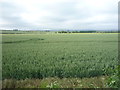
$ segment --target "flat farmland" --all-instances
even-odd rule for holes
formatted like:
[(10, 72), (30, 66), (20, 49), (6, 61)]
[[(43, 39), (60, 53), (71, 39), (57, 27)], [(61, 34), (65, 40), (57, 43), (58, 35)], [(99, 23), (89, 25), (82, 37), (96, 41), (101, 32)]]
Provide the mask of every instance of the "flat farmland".
[(108, 33), (96, 33), (92, 34), (88, 33), (84, 34), (77, 33), (79, 34), (64, 34), (48, 33), (46, 34), (2, 34), (2, 59), (3, 79), (16, 79), (37, 78), (39, 79), (48, 77), (69, 78), (82, 78), (87, 77), (87, 78), (99, 76), (110, 75), (115, 72), (113, 70), (118, 62), (118, 34)]

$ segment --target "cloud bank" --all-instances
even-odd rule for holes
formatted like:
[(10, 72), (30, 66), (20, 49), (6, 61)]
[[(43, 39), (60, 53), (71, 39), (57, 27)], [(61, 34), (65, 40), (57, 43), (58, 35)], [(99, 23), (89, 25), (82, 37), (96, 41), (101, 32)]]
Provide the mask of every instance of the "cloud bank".
[(0, 19), (0, 29), (16, 29), (14, 28), (23, 29), (31, 29), (35, 30), (50, 29), (57, 30), (62, 29), (69, 30), (67, 29), (74, 30), (117, 30), (118, 28), (118, 1), (120, 0), (1, 0), (0, 3), (0, 14), (1, 12)]

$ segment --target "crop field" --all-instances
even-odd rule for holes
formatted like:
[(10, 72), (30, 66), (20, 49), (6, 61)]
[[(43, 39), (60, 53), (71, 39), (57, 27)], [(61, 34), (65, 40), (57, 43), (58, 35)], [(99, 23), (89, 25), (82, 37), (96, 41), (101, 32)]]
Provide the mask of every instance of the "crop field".
[(95, 77), (96, 76), (111, 75), (114, 71), (114, 69), (118, 61), (117, 59), (118, 57), (118, 35), (116, 34), (107, 33), (101, 34), (63, 34), (49, 33), (47, 34), (3, 34), (2, 37), (2, 59), (3, 79), (16, 79), (37, 78), (44, 78), (48, 77), (71, 78)]

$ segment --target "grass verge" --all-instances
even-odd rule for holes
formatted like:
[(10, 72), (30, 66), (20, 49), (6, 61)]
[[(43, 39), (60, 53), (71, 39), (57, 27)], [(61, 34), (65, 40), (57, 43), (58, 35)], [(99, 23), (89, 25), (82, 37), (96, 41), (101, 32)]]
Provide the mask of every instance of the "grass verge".
[(53, 77), (41, 79), (27, 79), (23, 80), (7, 79), (3, 80), (3, 86), (1, 87), (6, 88), (110, 88), (107, 86), (107, 82), (108, 76), (103, 76), (99, 77), (85, 78), (63, 78), (61, 79), (56, 77), (52, 78)]

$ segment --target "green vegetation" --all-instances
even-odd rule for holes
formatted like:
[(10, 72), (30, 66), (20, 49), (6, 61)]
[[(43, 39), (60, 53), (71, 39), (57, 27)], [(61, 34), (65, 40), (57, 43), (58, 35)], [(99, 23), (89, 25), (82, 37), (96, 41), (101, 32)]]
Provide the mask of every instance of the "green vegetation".
[(120, 79), (119, 81), (120, 77), (120, 65), (118, 66), (116, 66), (115, 70), (114, 68), (115, 72), (112, 76), (111, 76), (108, 78), (107, 83), (108, 86), (114, 88), (118, 88), (119, 87), (120, 89)]
[(49, 33), (47, 34), (27, 34), (29, 35), (21, 34), (16, 34), (18, 35), (13, 34), (9, 35), (5, 34), (3, 34), (3, 39), (2, 43), (3, 47), (2, 54), (3, 52), (2, 59), (3, 75), (3, 79), (17, 79), (36, 78), (57, 77), (62, 78), (79, 78), (100, 76), (107, 75), (111, 75), (115, 72), (114, 69), (117, 63), (118, 53), (118, 46), (117, 48), (118, 43), (117, 38), (117, 34), (111, 34), (113, 33), (107, 34), (61, 34)]

